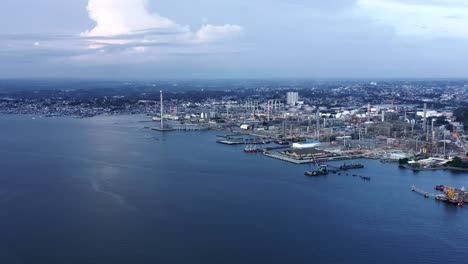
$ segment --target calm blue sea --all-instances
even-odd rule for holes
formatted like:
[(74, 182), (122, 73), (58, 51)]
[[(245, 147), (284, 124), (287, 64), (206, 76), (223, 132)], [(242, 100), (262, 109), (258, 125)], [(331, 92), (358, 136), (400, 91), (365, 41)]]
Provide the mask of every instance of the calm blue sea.
[[(142, 263), (365, 263), (465, 263), (468, 250), (468, 207), (459, 208), (428, 199), (409, 191), (412, 184), (432, 192), (436, 184), (468, 186), (468, 174), (444, 172), (413, 172), (399, 169), (397, 165), (364, 159), (365, 169), (315, 178), (304, 177), (303, 173), (309, 169), (307, 165), (299, 166), (267, 158), (259, 154), (244, 154), (241, 147), (226, 146), (215, 143), (218, 132), (170, 133), (163, 134), (145, 129), (144, 118), (139, 116), (99, 117), (89, 119), (43, 118), (28, 116), (0, 116), (0, 263), (95, 264)], [(371, 182), (364, 182), (351, 173), (372, 177)]]

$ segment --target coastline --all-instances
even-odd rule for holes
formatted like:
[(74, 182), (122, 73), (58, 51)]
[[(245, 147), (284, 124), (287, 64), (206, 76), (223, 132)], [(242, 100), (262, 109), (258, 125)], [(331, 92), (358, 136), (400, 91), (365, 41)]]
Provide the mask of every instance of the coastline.
[(444, 167), (426, 168), (417, 168), (411, 167), (411, 166), (406, 164), (404, 165), (400, 164), (399, 166), (400, 168), (409, 169), (415, 171), (428, 171), (445, 170), (467, 172), (468, 172), (468, 168), (449, 167)]

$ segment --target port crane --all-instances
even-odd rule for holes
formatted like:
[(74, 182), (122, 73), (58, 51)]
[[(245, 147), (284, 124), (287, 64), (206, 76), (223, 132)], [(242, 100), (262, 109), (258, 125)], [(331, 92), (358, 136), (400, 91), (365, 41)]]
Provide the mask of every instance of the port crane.
[[(307, 176), (314, 176), (327, 175), (328, 173), (327, 165), (320, 165), (315, 158), (315, 155), (311, 153), (313, 162), (317, 169), (316, 171), (309, 171), (304, 174)], [(310, 162), (309, 165), (310, 167)]]
[[(310, 154), (312, 155), (312, 159), (314, 164), (317, 169), (316, 171), (308, 171), (304, 174), (307, 176), (315, 176), (326, 175), (328, 174), (328, 170), (327, 165), (320, 165), (315, 158), (315, 156), (314, 154)], [(309, 166), (310, 168), (310, 164), (309, 162)]]

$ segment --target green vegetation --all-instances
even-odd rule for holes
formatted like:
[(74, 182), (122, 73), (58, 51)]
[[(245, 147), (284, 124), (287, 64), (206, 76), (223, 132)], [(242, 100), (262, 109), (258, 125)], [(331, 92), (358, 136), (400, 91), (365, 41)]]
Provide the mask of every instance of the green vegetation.
[(467, 131), (468, 129), (468, 107), (462, 107), (464, 108), (460, 108), (455, 111), (454, 114), (456, 116), (456, 120), (459, 122), (463, 122), (464, 124), (465, 131)]
[(468, 168), (468, 163), (463, 162), (463, 160), (459, 157), (454, 157), (452, 161), (451, 161), (446, 164), (452, 167), (461, 168)]
[[(443, 126), (450, 124), (446, 119), (448, 119), (444, 116), (439, 116), (441, 117), (436, 117), (434, 123), (435, 126), (440, 126), (445, 125)], [(429, 123), (433, 122), (432, 121), (432, 117), (431, 120)]]
[(408, 158), (401, 158), (403, 159), (399, 159), (399, 163), (400, 165), (404, 165), (408, 164), (409, 160)]

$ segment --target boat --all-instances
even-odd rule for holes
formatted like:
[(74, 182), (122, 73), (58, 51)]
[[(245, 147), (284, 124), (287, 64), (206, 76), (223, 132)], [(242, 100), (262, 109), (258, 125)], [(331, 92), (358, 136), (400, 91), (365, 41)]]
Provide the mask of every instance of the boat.
[(448, 199), (446, 195), (444, 194), (437, 194), (435, 197), (436, 200), (441, 201), (446, 201)]
[(275, 144), (282, 145), (289, 145), (289, 141), (285, 140), (277, 140), (273, 142), (277, 143)]
[(468, 203), (468, 196), (464, 196), (462, 201), (465, 203)]
[(340, 168), (340, 170), (356, 169), (360, 168), (364, 168), (364, 165), (360, 164), (351, 164), (347, 165), (346, 163), (338, 168)]
[(328, 174), (329, 173), (326, 165), (320, 165), (318, 169), (319, 170), (313, 171), (309, 171), (305, 172), (305, 175), (308, 176), (324, 176)]
[(445, 186), (443, 185), (437, 185), (433, 188), (438, 191), (442, 191), (442, 193), (445, 189)]
[(460, 199), (459, 195), (460, 194), (456, 193), (456, 189), (452, 187), (447, 187), (445, 191), (447, 200), (443, 200), (448, 203), (460, 206), (463, 206), (463, 199)]
[(445, 202), (456, 205), (459, 205), (460, 202), (463, 202), (455, 198), (449, 198), (443, 201), (445, 201)]
[(244, 148), (244, 152), (249, 153), (256, 153), (262, 151), (255, 146), (247, 146)]

